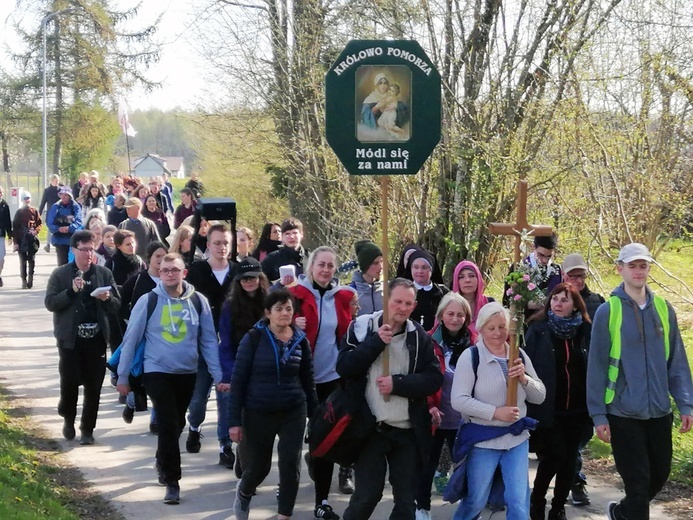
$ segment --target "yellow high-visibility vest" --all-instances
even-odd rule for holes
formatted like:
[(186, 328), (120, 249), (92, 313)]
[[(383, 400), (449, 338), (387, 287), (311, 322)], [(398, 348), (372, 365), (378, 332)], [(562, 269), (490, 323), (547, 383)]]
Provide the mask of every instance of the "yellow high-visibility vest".
[[(621, 329), (623, 317), (621, 299), (617, 296), (611, 296), (608, 301), (610, 309), (609, 328), (611, 343), (609, 355), (608, 380), (605, 395), (605, 403), (610, 404), (613, 400), (615, 396), (615, 391), (620, 365), (622, 347), (621, 338)], [(669, 361), (670, 349), (670, 341), (669, 337), (670, 327), (668, 307), (665, 299), (657, 295), (653, 295), (653, 299), (656, 311), (658, 315), (663, 328), (665, 351), (665, 358)]]

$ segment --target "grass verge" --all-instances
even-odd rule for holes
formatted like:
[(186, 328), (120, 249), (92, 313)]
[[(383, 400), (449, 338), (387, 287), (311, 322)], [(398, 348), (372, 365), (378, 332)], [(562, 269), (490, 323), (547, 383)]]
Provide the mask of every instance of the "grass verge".
[(66, 464), (60, 451), (60, 445), (32, 423), (29, 412), (17, 398), (0, 386), (0, 519), (33, 520), (39, 518), (49, 518), (57, 520), (99, 519), (108, 520), (122, 520), (122, 516), (104, 499), (94, 492), (78, 470)]

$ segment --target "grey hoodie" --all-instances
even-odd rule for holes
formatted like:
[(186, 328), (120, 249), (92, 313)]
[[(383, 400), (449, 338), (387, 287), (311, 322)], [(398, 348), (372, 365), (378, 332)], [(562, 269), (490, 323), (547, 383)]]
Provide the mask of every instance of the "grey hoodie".
[(198, 369), (198, 351), (202, 353), (215, 384), (221, 382), (222, 374), (219, 361), (218, 344), (211, 312), (207, 299), (199, 292), (202, 312), (199, 316), (190, 297), (195, 291), (192, 285), (183, 282), (183, 295), (178, 298), (170, 298), (160, 281), (153, 291), (157, 296), (157, 304), (149, 320), (147, 320), (148, 297), (141, 297), (133, 308), (123, 341), (118, 369), (118, 384), (127, 384), (135, 350), (143, 337), (147, 340), (144, 355), (144, 373), (157, 372), (172, 374), (195, 374)]
[(610, 414), (622, 417), (644, 420), (661, 417), (671, 413), (669, 394), (673, 396), (681, 414), (690, 416), (693, 406), (693, 386), (689, 365), (673, 308), (668, 304), (670, 328), (670, 360), (666, 361), (662, 325), (654, 305), (652, 292), (647, 288), (646, 308), (642, 309), (627, 295), (622, 284), (611, 293), (622, 300), (623, 323), (621, 328), (622, 344), (621, 361), (614, 399), (609, 405), (605, 404), (605, 391), (608, 381), (609, 353), (611, 345), (609, 329), (610, 306), (608, 301), (599, 307), (594, 317), (588, 362), (587, 385), (587, 403), (590, 415), (596, 426), (608, 424), (606, 415)]
[(365, 281), (361, 271), (357, 270), (352, 273), (352, 280), (350, 287), (356, 290), (359, 300), (360, 309), (357, 316), (372, 314), (383, 309), (383, 289), (382, 282), (378, 280), (371, 284)]

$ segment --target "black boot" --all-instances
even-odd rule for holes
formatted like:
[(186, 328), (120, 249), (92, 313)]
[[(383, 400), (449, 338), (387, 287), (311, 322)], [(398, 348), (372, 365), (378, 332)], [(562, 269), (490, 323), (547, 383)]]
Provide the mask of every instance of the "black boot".
[(537, 498), (532, 495), (530, 497), (530, 520), (545, 520), (545, 510), (547, 502), (545, 498)]
[(557, 507), (552, 505), (552, 507), (549, 512), (548, 517), (549, 520), (567, 520), (567, 519), (564, 507)]

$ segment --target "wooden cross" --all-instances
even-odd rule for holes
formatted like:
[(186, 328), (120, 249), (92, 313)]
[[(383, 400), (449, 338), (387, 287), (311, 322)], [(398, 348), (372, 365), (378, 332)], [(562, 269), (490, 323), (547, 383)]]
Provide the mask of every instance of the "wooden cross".
[[(521, 259), (521, 249), (523, 236), (550, 236), (553, 231), (551, 226), (539, 225), (532, 225), (527, 222), (527, 200), (528, 182), (524, 180), (519, 180), (516, 203), (517, 209), (517, 218), (515, 223), (489, 223), (489, 232), (493, 235), (506, 235), (515, 236), (514, 265), (520, 264)], [(519, 354), (517, 331), (517, 324), (516, 320), (511, 320), (509, 329), (510, 341), (509, 358), (508, 363), (511, 368)], [(507, 406), (518, 406), (517, 397), (517, 378), (513, 378), (508, 381)], [(518, 309), (511, 302), (511, 315), (515, 315), (519, 311), (523, 313), (524, 309)]]

